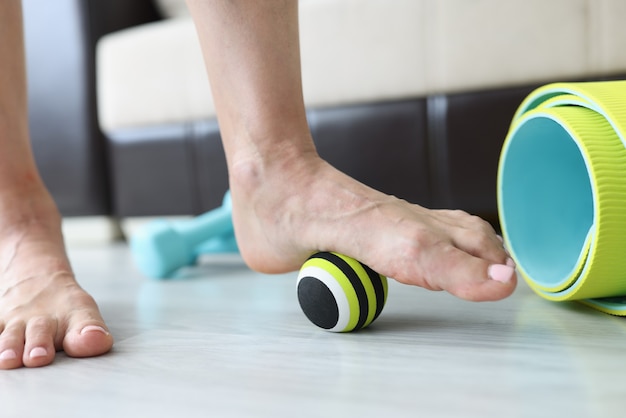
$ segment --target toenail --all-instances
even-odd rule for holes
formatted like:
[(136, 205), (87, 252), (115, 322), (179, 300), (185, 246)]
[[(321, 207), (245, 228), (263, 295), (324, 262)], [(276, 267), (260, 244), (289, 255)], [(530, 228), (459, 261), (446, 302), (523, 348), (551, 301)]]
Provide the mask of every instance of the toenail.
[(17, 354), (14, 350), (10, 349), (8, 349), (0, 353), (0, 360), (12, 360), (16, 358), (17, 358)]
[(88, 332), (94, 332), (92, 331), (100, 332), (106, 335), (109, 335), (109, 332), (102, 327), (93, 325), (91, 325), (83, 328), (80, 333), (82, 335)]
[(506, 283), (510, 281), (513, 277), (515, 271), (513, 267), (508, 265), (495, 264), (488, 267), (488, 274), (491, 279), (499, 282)]
[(506, 261), (506, 265), (513, 268), (516, 268), (516, 264), (513, 259), (509, 257)]
[(46, 349), (42, 347), (36, 347), (31, 350), (29, 354), (31, 358), (44, 357), (48, 355), (48, 353)]

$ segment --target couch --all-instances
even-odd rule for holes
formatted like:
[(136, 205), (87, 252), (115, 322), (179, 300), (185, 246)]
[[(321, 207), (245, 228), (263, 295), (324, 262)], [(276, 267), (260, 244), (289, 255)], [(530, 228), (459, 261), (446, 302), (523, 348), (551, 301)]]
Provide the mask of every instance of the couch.
[[(480, 0), (299, 0), (304, 93), (310, 127), (320, 154), (340, 169), (374, 187), (426, 207), (462, 209), (484, 217), (497, 226), (495, 183), (499, 152), (517, 104), (535, 87), (552, 81), (613, 79), (626, 76), (626, 30), (619, 17), (626, 13), (626, 3), (618, 0), (526, 0), (522, 1)], [(105, 214), (116, 219), (200, 214), (219, 205), (228, 185), (227, 171), (212, 99), (193, 25), (181, 0), (87, 1), (63, 0), (67, 11), (54, 6), (55, 24), (46, 34), (73, 25), (77, 31), (66, 36), (73, 43), (62, 47), (81, 56), (81, 63), (59, 58), (58, 65), (66, 65), (55, 95), (68, 101), (73, 88), (81, 93), (72, 108), (53, 106), (42, 111), (40, 103), (50, 86), (31, 83), (35, 148), (44, 175), (65, 215)], [(48, 60), (51, 52), (34, 49), (28, 59)], [(43, 31), (28, 25), (29, 13), (26, 7), (27, 31)], [(50, 125), (63, 131), (52, 138)], [(70, 142), (66, 130), (75, 133)]]

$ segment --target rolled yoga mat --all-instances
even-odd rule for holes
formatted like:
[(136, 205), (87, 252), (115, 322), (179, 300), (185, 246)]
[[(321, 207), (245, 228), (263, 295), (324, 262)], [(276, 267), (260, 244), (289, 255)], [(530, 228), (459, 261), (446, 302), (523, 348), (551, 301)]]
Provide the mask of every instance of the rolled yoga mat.
[(535, 292), (547, 299), (555, 301), (576, 300), (610, 314), (626, 316), (626, 81), (551, 84), (537, 89), (524, 100), (514, 117), (501, 154), (498, 173), (498, 210), (504, 238), (520, 274)]

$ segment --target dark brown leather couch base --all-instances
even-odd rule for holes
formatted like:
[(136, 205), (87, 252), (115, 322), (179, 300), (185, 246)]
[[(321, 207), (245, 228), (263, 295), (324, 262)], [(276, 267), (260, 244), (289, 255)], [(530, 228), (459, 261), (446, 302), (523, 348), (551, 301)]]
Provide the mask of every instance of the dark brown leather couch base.
[[(511, 118), (519, 103), (533, 87), (479, 93), (429, 97), (422, 99), (308, 110), (309, 125), (320, 155), (340, 170), (377, 189), (427, 207), (462, 209), (495, 220), (495, 179), (499, 152)], [(162, 215), (198, 214), (219, 205), (223, 194), (228, 188), (226, 165), (216, 121), (200, 121), (195, 123), (125, 130), (109, 133), (114, 213), (120, 217)]]
[[(198, 214), (220, 205), (223, 195), (228, 188), (227, 169), (217, 123), (213, 121), (200, 121), (184, 124), (125, 130), (109, 133), (114, 213), (119, 217)], [(421, 100), (314, 110), (308, 110), (309, 125), (320, 155), (341, 170), (371, 186), (414, 202), (431, 203), (426, 135), (426, 104)]]

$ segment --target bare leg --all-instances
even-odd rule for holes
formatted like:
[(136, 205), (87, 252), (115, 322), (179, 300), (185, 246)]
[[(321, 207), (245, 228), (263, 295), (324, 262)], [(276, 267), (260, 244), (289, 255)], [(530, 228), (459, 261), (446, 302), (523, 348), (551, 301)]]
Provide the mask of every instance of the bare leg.
[(77, 285), (65, 252), (60, 226), (61, 220), (55, 205), (45, 188), (37, 172), (30, 147), (27, 117), (27, 105), (21, 6), (20, 0), (1, 0), (0, 5), (0, 97), (0, 370), (24, 366), (35, 367), (52, 363), (56, 350), (65, 350), (68, 355), (80, 357), (97, 355), (109, 351), (113, 342), (92, 298)]
[(227, 157), (233, 202), (235, 228), (243, 257), (251, 268), (270, 273), (297, 270), (306, 257), (317, 250), (332, 250), (357, 258), (379, 272), (402, 282), (436, 290), (445, 290), (468, 300), (496, 300), (507, 296), (515, 289), (516, 279), (512, 264), (494, 230), (484, 221), (460, 211), (432, 211), (380, 193), (339, 172), (319, 158), (309, 133), (302, 96), (296, 0), (187, 0), (188, 5), (195, 21), (211, 83)]

